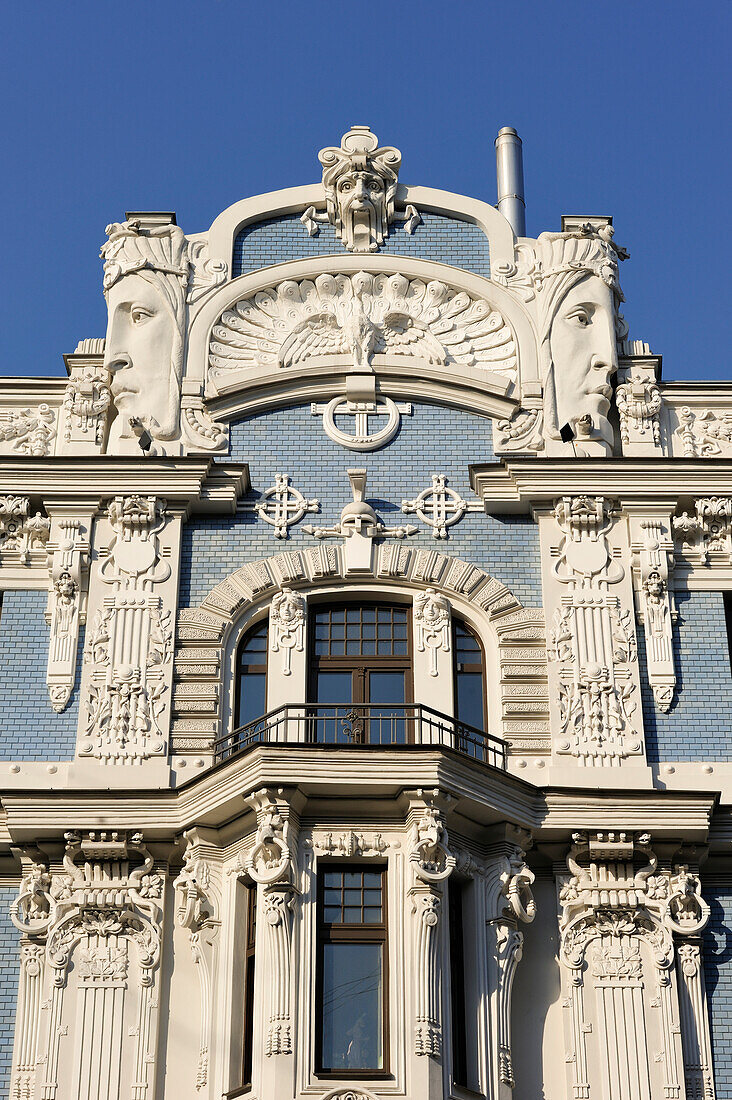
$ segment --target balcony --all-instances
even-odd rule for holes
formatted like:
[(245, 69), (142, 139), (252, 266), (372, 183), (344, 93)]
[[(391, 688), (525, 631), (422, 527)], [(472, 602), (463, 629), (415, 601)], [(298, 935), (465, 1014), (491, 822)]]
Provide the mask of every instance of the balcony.
[(424, 705), (415, 704), (396, 706), (286, 704), (237, 729), (218, 740), (214, 745), (215, 764), (242, 754), (254, 745), (294, 743), (332, 747), (447, 747), (475, 760), (503, 770), (506, 765), (506, 747), (502, 740)]

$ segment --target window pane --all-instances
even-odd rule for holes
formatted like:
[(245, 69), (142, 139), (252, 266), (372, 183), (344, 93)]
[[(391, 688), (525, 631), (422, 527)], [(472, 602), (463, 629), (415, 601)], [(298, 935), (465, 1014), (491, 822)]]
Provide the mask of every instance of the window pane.
[(352, 702), (352, 675), (350, 671), (320, 671), (317, 676), (317, 702), (328, 705), (329, 704), (344, 706), (350, 706)]
[(321, 1063), (323, 1069), (377, 1070), (383, 1068), (382, 1014), (382, 997), (383, 969), (382, 944), (339, 943), (323, 945), (322, 1018), (322, 1040)]
[(456, 716), (459, 720), (482, 730), (484, 723), (483, 690), (483, 678), (481, 673), (458, 671), (456, 675)]
[(393, 704), (399, 706), (405, 704), (404, 691), (405, 673), (400, 670), (388, 671), (371, 671), (369, 675), (369, 700), (372, 704), (383, 705)]
[(264, 715), (266, 710), (266, 698), (265, 693), (266, 677), (264, 673), (243, 672), (240, 677), (239, 694), (239, 706), (237, 718), (237, 728), (246, 725)]

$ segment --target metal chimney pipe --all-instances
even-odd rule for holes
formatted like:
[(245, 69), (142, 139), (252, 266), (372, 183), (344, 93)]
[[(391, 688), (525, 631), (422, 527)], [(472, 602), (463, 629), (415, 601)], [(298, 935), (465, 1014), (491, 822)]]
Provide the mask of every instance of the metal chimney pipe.
[(522, 142), (514, 127), (503, 127), (495, 140), (498, 196), (497, 207), (510, 223), (517, 237), (522, 237), (526, 235)]

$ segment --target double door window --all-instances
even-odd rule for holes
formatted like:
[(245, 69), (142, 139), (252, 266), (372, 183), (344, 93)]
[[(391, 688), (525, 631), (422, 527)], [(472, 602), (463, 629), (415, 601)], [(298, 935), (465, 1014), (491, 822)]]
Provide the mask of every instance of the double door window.
[(312, 652), (310, 698), (318, 707), (318, 720), (324, 727), (325, 739), (345, 743), (403, 743), (411, 738), (413, 719), (408, 708), (412, 698), (412, 681), (410, 619), (408, 609), (399, 605), (374, 604), (331, 605), (314, 609), (312, 615)]

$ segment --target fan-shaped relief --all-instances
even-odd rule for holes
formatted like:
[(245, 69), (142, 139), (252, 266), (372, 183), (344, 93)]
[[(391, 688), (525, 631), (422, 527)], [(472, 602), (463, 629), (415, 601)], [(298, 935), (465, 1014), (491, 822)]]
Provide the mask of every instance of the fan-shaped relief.
[(482, 368), (516, 380), (518, 358), (515, 337), (503, 315), (486, 301), (436, 280), (410, 279), (400, 274), (369, 274), (363, 271), (355, 274), (321, 274), (314, 279), (288, 280), (254, 294), (224, 311), (212, 330), (209, 348), (209, 372), (214, 379), (224, 377), (232, 370), (294, 368), (313, 356), (350, 355), (356, 368), (369, 368), (374, 355), (411, 356), (439, 366), (455, 365)]

